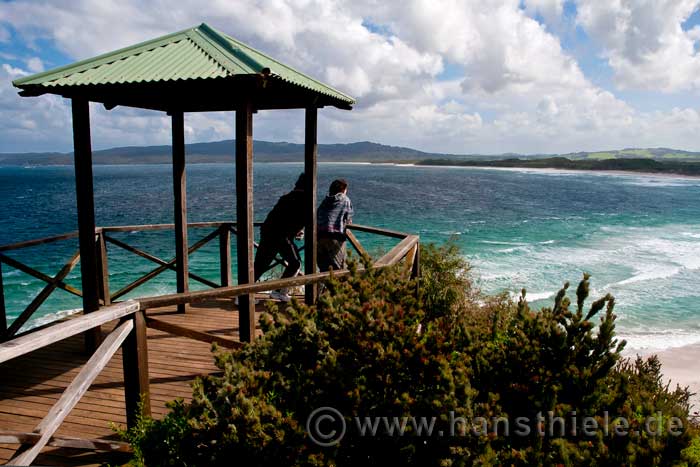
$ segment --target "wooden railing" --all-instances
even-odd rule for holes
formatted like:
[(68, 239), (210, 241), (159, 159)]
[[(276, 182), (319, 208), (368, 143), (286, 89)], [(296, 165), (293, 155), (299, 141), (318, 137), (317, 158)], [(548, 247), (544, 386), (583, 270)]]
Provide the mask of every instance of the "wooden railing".
[[(22, 446), (8, 464), (14, 465), (27, 465), (32, 463), (43, 447), (47, 445), (105, 451), (129, 451), (129, 446), (122, 442), (100, 439), (85, 439), (55, 436), (56, 431), (118, 349), (122, 349), (127, 425), (132, 427), (136, 420), (139, 402), (144, 401), (142, 409), (146, 414), (150, 414), (147, 337), (145, 328), (149, 327), (171, 334), (205, 342), (214, 342), (226, 348), (242, 347), (243, 343), (217, 335), (166, 322), (146, 315), (147, 309), (194, 303), (213, 299), (228, 298), (276, 289), (318, 283), (326, 280), (331, 276), (342, 277), (350, 271), (323, 272), (289, 278), (235, 286), (231, 286), (230, 233), (236, 234), (235, 223), (229, 222), (188, 224), (192, 228), (213, 228), (215, 229), (189, 248), (190, 254), (215, 238), (220, 238), (221, 284), (216, 284), (191, 272), (189, 277), (214, 288), (207, 290), (148, 297), (113, 304), (109, 303), (119, 298), (166, 270), (173, 268), (174, 260), (164, 260), (112, 237), (111, 233), (173, 229), (169, 224), (140, 226), (104, 227), (97, 230), (100, 267), (99, 266), (102, 307), (94, 312), (44, 326), (18, 336), (14, 335), (21, 325), (16, 325), (17, 319), (8, 329), (9, 339), (0, 344), (0, 364), (63, 340), (117, 320), (117, 324), (85, 364), (48, 413), (32, 432), (0, 431), (0, 443), (16, 443)], [(106, 247), (108, 243), (154, 262), (157, 267), (114, 293), (109, 292)], [(391, 237), (401, 241), (372, 264), (371, 268), (384, 268), (404, 262), (405, 273), (416, 277), (419, 272), (419, 236), (353, 224), (351, 230)], [(75, 254), (53, 278), (0, 253), (0, 261), (45, 281), (47, 285), (27, 309), (20, 315), (24, 323), (53, 290), (59, 288), (79, 296), (81, 292), (64, 283), (64, 279), (79, 257)], [(64, 240), (76, 237), (77, 232), (0, 247), (1, 252)], [(348, 241), (360, 255), (368, 254), (352, 232), (348, 231)]]
[[(21, 328), (32, 318), (34, 314), (54, 291), (62, 290), (78, 297), (82, 297), (82, 291), (64, 281), (80, 260), (80, 254), (76, 251), (54, 276), (50, 276), (8, 255), (13, 251), (78, 238), (78, 231), (59, 235), (0, 246), (0, 341), (5, 341), (17, 336)], [(166, 260), (117, 238), (113, 235), (123, 232), (138, 232), (174, 230), (174, 224), (155, 224), (151, 225), (133, 225), (96, 228), (96, 237), (98, 268), (98, 293), (101, 306), (109, 305), (168, 270), (176, 271), (176, 258)], [(190, 229), (214, 229), (191, 246), (187, 250), (192, 254), (214, 240), (219, 238), (220, 279), (218, 283), (204, 277), (192, 271), (188, 271), (189, 278), (211, 288), (232, 287), (231, 250), (230, 236), (237, 233), (235, 222), (201, 222), (187, 224)], [(3, 264), (43, 281), (45, 285), (38, 294), (11, 323), (7, 326), (5, 293), (2, 278)], [(108, 244), (155, 263), (156, 267), (115, 291), (110, 290), (108, 255)], [(352, 230), (404, 240), (412, 236), (404, 233), (353, 224)], [(349, 242), (360, 255), (367, 255), (367, 252), (350, 230), (348, 234)], [(278, 257), (270, 267), (285, 263), (283, 259)], [(377, 265), (385, 264), (389, 258), (379, 258)], [(266, 288), (258, 289), (261, 291), (274, 289), (270, 283)], [(302, 284), (313, 283), (308, 280)]]
[[(108, 335), (82, 368), (44, 418), (36, 426), (32, 432), (0, 431), (0, 443), (18, 443), (23, 445), (7, 465), (30, 465), (45, 445), (49, 445), (96, 450), (129, 451), (127, 443), (104, 440), (91, 440), (55, 436), (56, 431), (117, 351), (122, 348), (125, 397), (128, 425), (134, 426), (142, 394), (149, 395), (149, 383), (147, 357), (147, 340), (144, 313), (140, 310), (138, 301), (125, 301), (70, 320), (64, 321), (0, 344), (0, 364), (116, 320), (120, 320), (112, 332)], [(143, 407), (144, 412), (150, 414), (149, 398), (145, 397)]]

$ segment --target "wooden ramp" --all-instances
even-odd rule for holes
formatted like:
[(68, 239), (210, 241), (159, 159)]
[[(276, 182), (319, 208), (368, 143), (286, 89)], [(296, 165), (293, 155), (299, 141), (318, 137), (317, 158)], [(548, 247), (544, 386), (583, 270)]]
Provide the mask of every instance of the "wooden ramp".
[[(82, 336), (78, 335), (48, 346), (0, 365), (0, 431), (31, 432), (57, 401), (88, 359)], [(167, 412), (166, 402), (179, 397), (188, 400), (191, 396), (190, 383), (196, 376), (216, 372), (209, 343), (178, 336), (155, 329), (148, 325), (148, 357), (152, 413), (157, 419)], [(111, 360), (57, 431), (56, 437), (73, 437), (94, 440), (118, 440), (110, 426), (114, 423), (125, 426), (124, 374), (122, 370), (121, 349)], [(162, 323), (178, 326), (227, 339), (238, 340), (238, 313), (232, 299), (216, 299), (210, 301), (189, 305), (186, 314), (177, 314), (175, 306), (148, 310), (146, 316)], [(105, 463), (118, 466), (129, 458), (128, 454), (51, 446), (46, 446), (33, 463), (37, 465), (99, 465)], [(20, 444), (0, 444), (0, 464), (6, 464), (15, 454)], [(114, 325), (105, 325), (102, 332), (110, 331)], [(259, 304), (256, 311), (263, 312), (264, 306)]]

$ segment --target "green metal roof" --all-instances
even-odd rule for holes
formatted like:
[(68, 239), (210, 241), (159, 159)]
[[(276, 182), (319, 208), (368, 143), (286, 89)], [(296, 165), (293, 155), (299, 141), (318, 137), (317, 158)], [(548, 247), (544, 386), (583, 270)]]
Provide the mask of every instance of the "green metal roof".
[(128, 84), (166, 82), (229, 77), (240, 75), (268, 74), (289, 83), (338, 100), (347, 105), (355, 104), (353, 98), (266, 55), (203, 23), (198, 26), (65, 66), (15, 80), (13, 84), (20, 88), (40, 89), (50, 93), (53, 88), (62, 88), (95, 85)]

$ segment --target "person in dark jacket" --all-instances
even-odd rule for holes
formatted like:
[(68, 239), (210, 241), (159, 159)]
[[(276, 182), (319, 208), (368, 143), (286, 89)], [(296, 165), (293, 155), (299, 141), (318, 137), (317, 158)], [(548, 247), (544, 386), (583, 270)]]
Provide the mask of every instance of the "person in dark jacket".
[(345, 269), (346, 251), (346, 225), (352, 222), (353, 210), (352, 202), (347, 195), (348, 185), (347, 181), (343, 179), (337, 179), (330, 184), (329, 192), (318, 208), (317, 217), (318, 240), (317, 245), (317, 263), (320, 271), (336, 270)]
[[(262, 275), (267, 271), (278, 253), (287, 263), (281, 278), (293, 277), (300, 271), (301, 261), (294, 243), (295, 237), (300, 236), (304, 226), (305, 176), (303, 172), (299, 177), (292, 191), (280, 197), (276, 204), (267, 216), (260, 230), (260, 242), (255, 254), (254, 267), (255, 282), (259, 280)], [(271, 298), (278, 299), (285, 302), (291, 300), (286, 289), (271, 292)]]

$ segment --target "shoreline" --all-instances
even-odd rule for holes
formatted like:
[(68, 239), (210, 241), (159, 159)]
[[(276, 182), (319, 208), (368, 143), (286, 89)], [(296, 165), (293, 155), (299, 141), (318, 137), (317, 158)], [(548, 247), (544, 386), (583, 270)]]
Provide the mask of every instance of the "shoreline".
[(662, 365), (661, 371), (662, 375), (662, 381), (665, 383), (670, 383), (669, 389), (674, 390), (676, 385), (683, 387), (687, 386), (691, 393), (695, 393), (690, 399), (691, 409), (691, 413), (700, 411), (700, 343), (693, 344), (645, 353), (635, 352), (623, 352), (623, 357), (633, 359), (640, 355), (645, 358), (655, 354), (658, 358)]
[(451, 168), (481, 170), (489, 170), (532, 173), (569, 174), (581, 174), (605, 176), (607, 175), (628, 176), (638, 176), (677, 179), (700, 180), (700, 175), (694, 175), (680, 174), (669, 172), (650, 172), (640, 171), (606, 170), (572, 169), (563, 168), (547, 167), (533, 168), (535, 167), (498, 167), (471, 165), (454, 165), (395, 163), (396, 166), (406, 166), (419, 168), (423, 167), (430, 168)]

